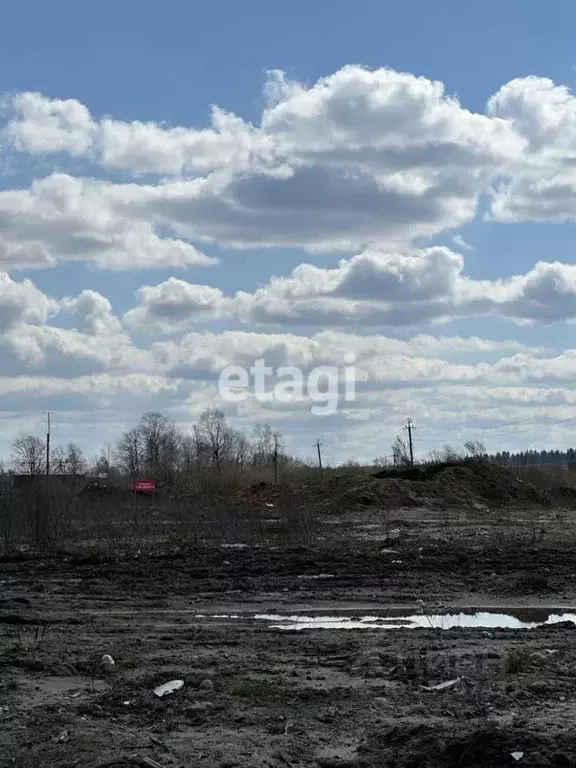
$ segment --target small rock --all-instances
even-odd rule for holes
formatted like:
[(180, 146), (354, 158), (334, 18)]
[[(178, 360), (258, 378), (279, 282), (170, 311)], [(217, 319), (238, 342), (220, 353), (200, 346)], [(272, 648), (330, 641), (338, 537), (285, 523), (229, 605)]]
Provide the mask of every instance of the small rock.
[(185, 708), (184, 713), (187, 718), (196, 722), (203, 722), (212, 705), (208, 702), (195, 702), (195, 703)]
[(200, 683), (199, 687), (201, 690), (210, 691), (214, 690), (214, 684), (211, 679), (206, 678)]
[(555, 689), (549, 682), (545, 681), (534, 681), (528, 685), (528, 690), (533, 693), (538, 695), (542, 695), (550, 693)]
[(546, 661), (547, 661), (548, 657), (547, 656), (544, 652), (540, 651), (533, 651), (530, 655), (531, 658), (535, 660)]
[(100, 662), (100, 666), (104, 673), (109, 674), (114, 671), (115, 667), (115, 661), (110, 654), (104, 654), (101, 658)]
[(556, 752), (553, 757), (554, 764), (561, 767), (567, 767), (571, 765), (571, 761), (569, 757), (565, 754), (560, 752)]

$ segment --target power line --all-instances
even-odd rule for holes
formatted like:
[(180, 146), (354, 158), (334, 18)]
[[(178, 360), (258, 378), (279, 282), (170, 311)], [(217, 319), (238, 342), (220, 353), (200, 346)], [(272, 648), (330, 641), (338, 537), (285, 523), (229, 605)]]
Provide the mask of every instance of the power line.
[(505, 431), (501, 433), (496, 433), (495, 435), (491, 435), (491, 437), (497, 437), (511, 435), (521, 434), (532, 431), (532, 430), (536, 430), (574, 421), (576, 420), (576, 416), (556, 421), (538, 425), (531, 426), (526, 429), (514, 430), (510, 432)]
[(502, 424), (495, 425), (484, 427), (480, 428), (486, 431), (493, 429), (507, 428), (508, 427), (530, 422), (538, 418), (537, 416), (533, 416), (526, 419), (523, 419)]
[[(499, 432), (491, 435), (488, 437), (495, 437), (509, 435), (520, 434), (545, 427), (552, 426), (576, 420), (576, 416), (543, 424), (535, 425), (529, 423), (542, 417), (534, 416), (529, 418), (486, 427), (462, 427), (461, 432), (465, 429), (469, 432), (477, 432), (481, 430), (485, 432), (494, 429), (499, 429), (504, 428), (504, 432)], [(445, 441), (450, 438), (450, 433), (446, 433), (436, 437), (419, 437), (420, 442), (440, 442)], [(530, 424), (527, 428), (523, 429), (508, 431), (507, 427), (510, 427), (522, 424)]]

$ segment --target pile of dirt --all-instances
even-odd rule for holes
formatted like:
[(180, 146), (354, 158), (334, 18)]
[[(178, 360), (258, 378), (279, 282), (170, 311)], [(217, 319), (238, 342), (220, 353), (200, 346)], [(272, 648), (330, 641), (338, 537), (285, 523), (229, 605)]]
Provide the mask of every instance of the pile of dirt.
[(472, 504), (503, 505), (522, 503), (527, 504), (548, 505), (552, 503), (552, 494), (546, 489), (540, 488), (528, 481), (517, 476), (513, 469), (509, 469), (489, 462), (469, 459), (458, 465), (446, 466), (434, 474), (429, 484), (440, 497), (453, 496), (455, 501)]
[(534, 733), (527, 727), (503, 728), (490, 721), (485, 721), (475, 725), (471, 723), (467, 727), (460, 723), (455, 723), (453, 729), (422, 724), (391, 727), (371, 736), (363, 750), (363, 758), (360, 764), (367, 766), (393, 765), (399, 768), (456, 768), (461, 765), (470, 768), (499, 768), (512, 765), (521, 760), (523, 765), (539, 767), (573, 765), (576, 758), (576, 741), (572, 735), (555, 733), (548, 735), (540, 730)]
[(417, 495), (412, 493), (410, 481), (398, 479), (382, 482), (366, 474), (336, 473), (321, 481), (302, 483), (283, 483), (275, 484), (262, 481), (236, 493), (234, 499), (237, 504), (260, 507), (273, 515), (275, 509), (281, 509), (290, 506), (306, 507), (327, 513), (345, 512), (368, 507), (413, 507), (420, 503)]
[(454, 506), (481, 509), (510, 505), (549, 506), (554, 503), (569, 501), (568, 495), (576, 497), (572, 491), (568, 494), (566, 489), (549, 489), (536, 486), (528, 480), (518, 477), (514, 469), (503, 467), (490, 462), (476, 459), (467, 459), (457, 462), (446, 462), (422, 467), (402, 469), (386, 469), (371, 475), (359, 473), (331, 473), (324, 480), (302, 484), (288, 483), (273, 484), (263, 481), (241, 490), (234, 497), (238, 504), (259, 507), (270, 510), (293, 504), (311, 507), (327, 513), (339, 513), (371, 507), (386, 509), (410, 508), (419, 506), (434, 507)]

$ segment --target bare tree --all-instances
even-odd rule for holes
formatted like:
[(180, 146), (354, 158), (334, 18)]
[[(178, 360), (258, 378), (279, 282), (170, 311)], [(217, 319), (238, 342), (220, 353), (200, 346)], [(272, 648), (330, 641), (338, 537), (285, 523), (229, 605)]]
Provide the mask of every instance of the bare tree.
[(50, 452), (50, 459), (51, 473), (61, 475), (66, 473), (66, 455), (62, 446), (58, 445), (52, 448)]
[(486, 456), (486, 449), (483, 443), (479, 440), (469, 440), (464, 443), (464, 448), (469, 456), (478, 458)]
[(463, 451), (456, 448), (449, 444), (445, 444), (442, 449), (443, 460), (449, 462), (453, 462), (460, 461), (463, 457), (464, 454)]
[(133, 479), (138, 477), (141, 473), (143, 452), (142, 440), (142, 436), (138, 428), (133, 428), (123, 434), (117, 444), (117, 453), (118, 459), (121, 469)]
[(172, 480), (174, 473), (178, 456), (180, 437), (174, 423), (161, 413), (155, 412), (147, 412), (142, 417), (138, 426), (141, 437), (143, 452), (143, 463), (149, 473), (156, 479)]
[(409, 447), (404, 439), (399, 436), (397, 436), (391, 447), (392, 449), (393, 462), (396, 467), (407, 467), (411, 465), (411, 463)]
[(42, 474), (45, 470), (46, 466), (46, 450), (44, 442), (38, 437), (31, 435), (22, 435), (16, 438), (12, 444), (12, 463), (16, 471), (34, 476)]
[(234, 429), (230, 429), (230, 437), (232, 457), (235, 464), (238, 469), (244, 469), (250, 457), (251, 451), (251, 447), (250, 443), (244, 434), (238, 430)]
[(253, 458), (254, 466), (261, 467), (269, 466), (272, 464), (275, 448), (275, 440), (274, 433), (270, 425), (266, 423), (259, 423), (254, 426), (252, 436)]
[(199, 425), (195, 425), (193, 429), (194, 435), (193, 439), (194, 445), (194, 453), (197, 473), (199, 474), (206, 468), (211, 465), (212, 458), (210, 445), (207, 438), (202, 429)]
[(194, 472), (195, 463), (197, 458), (196, 453), (196, 442), (194, 436), (190, 435), (182, 435), (180, 439), (179, 452), (179, 464), (181, 481), (185, 490), (189, 489)]
[(86, 463), (82, 450), (79, 445), (73, 442), (69, 442), (67, 446), (66, 465), (68, 472), (74, 476), (81, 474), (85, 471)]
[(217, 471), (220, 472), (222, 462), (231, 446), (231, 433), (229, 428), (226, 423), (226, 419), (225, 414), (221, 410), (209, 408), (202, 413), (195, 431), (198, 439), (209, 446), (210, 451), (214, 465)]

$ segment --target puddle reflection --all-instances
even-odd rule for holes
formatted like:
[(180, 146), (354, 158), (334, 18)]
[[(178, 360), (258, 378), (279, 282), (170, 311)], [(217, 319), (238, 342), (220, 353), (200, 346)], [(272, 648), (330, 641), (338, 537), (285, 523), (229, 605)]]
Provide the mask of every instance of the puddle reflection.
[(521, 629), (532, 628), (546, 624), (552, 624), (564, 621), (570, 621), (576, 624), (576, 613), (556, 612), (544, 609), (519, 609), (508, 612), (496, 612), (484, 611), (436, 614), (428, 615), (424, 613), (410, 614), (388, 611), (379, 615), (355, 616), (331, 615), (300, 615), (258, 614), (253, 618), (270, 624), (270, 628), (285, 630), (323, 629), (384, 629), (419, 628), (448, 629), (455, 628), (498, 628)]

